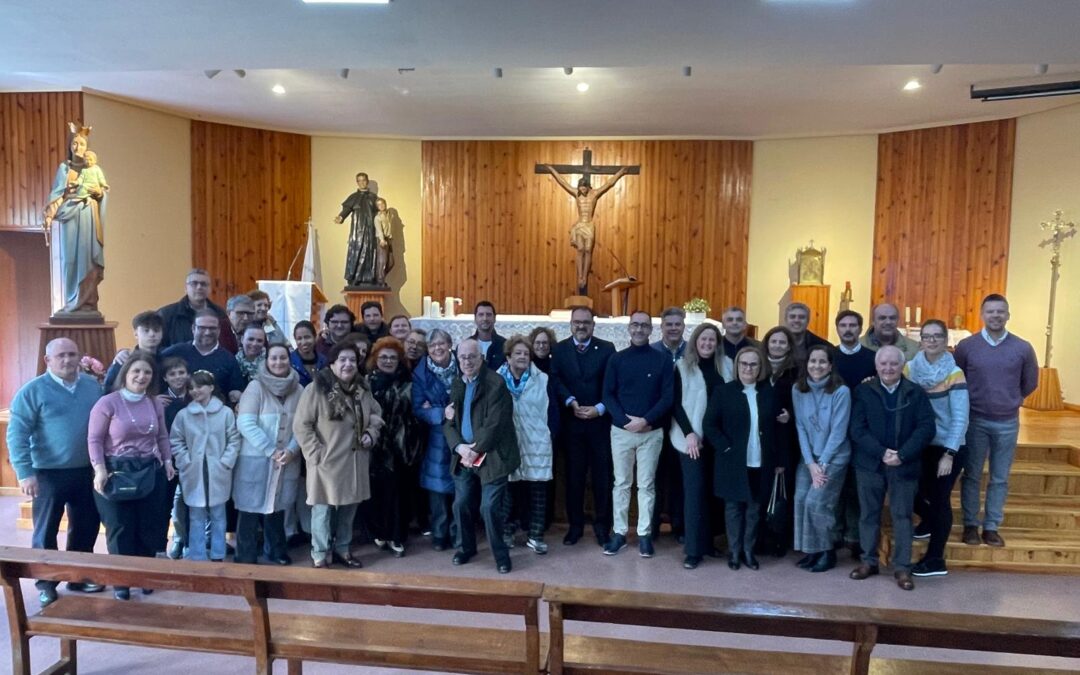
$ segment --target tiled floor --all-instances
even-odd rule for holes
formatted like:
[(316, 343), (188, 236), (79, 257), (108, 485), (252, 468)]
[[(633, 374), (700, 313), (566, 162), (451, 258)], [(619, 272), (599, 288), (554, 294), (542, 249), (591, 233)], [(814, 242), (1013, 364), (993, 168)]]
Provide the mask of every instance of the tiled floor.
[[(550, 533), (551, 553), (542, 557), (523, 547), (513, 549), (514, 578), (561, 584), (678, 593), (698, 593), (737, 598), (936, 610), (968, 613), (975, 622), (982, 614), (1076, 620), (1080, 615), (1080, 577), (955, 571), (945, 578), (918, 580), (915, 592), (899, 591), (889, 574), (857, 583), (846, 576), (853, 563), (845, 559), (834, 572), (812, 575), (795, 568), (793, 554), (784, 559), (762, 559), (761, 571), (730, 571), (722, 560), (707, 559), (695, 572), (681, 568), (682, 552), (671, 538), (658, 541), (656, 558), (642, 559), (633, 545), (614, 558), (603, 556), (593, 540), (585, 537), (575, 548), (561, 545), (561, 533)], [(251, 659), (87, 643), (80, 646), (80, 673), (182, 675), (250, 672)], [(413, 542), (402, 560), (364, 547), (357, 551), (367, 569), (378, 571), (495, 578), (494, 564), (485, 548), (467, 567), (451, 566), (451, 552), (437, 553), (421, 542)], [(847, 644), (653, 629), (647, 632), (622, 628), (589, 627), (592, 633), (654, 640), (840, 654), (849, 653)], [(934, 651), (880, 647), (874, 655), (932, 660), (941, 659), (1080, 670), (1080, 660)], [(424, 611), (295, 603), (291, 610), (320, 614), (374, 616), (411, 620), (498, 625), (500, 619), (483, 615), (459, 615), (424, 618)], [(32, 643), (35, 667), (40, 669), (54, 658), (58, 650), (56, 640), (33, 638)], [(29, 532), (9, 526), (0, 530), (0, 544), (29, 546)], [(312, 664), (305, 666), (305, 673), (317, 674), (347, 672), (402, 672)], [(0, 522), (14, 524), (19, 498), (0, 498)], [(132, 602), (178, 602), (179, 593), (160, 592), (148, 598), (134, 593)], [(6, 672), (11, 654), (6, 630), (0, 642), (0, 672)], [(231, 607), (230, 599), (210, 599), (192, 594), (183, 600)], [(36, 611), (36, 594), (28, 581), (24, 589), (30, 613)], [(292, 553), (297, 561), (306, 561), (304, 550)], [(278, 664), (274, 672), (284, 672), (284, 664)], [(98, 550), (103, 552), (104, 542), (99, 538)]]

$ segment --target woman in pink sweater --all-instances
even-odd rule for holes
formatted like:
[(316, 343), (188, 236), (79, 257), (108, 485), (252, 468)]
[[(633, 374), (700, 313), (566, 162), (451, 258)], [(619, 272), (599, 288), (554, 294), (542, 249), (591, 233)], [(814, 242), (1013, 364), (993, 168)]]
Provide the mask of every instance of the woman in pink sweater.
[[(175, 476), (162, 405), (154, 397), (158, 378), (153, 355), (135, 350), (119, 373), (117, 390), (99, 399), (91, 411), (88, 434), (89, 455), (94, 471), (95, 502), (106, 529), (107, 547), (110, 554), (152, 557), (164, 546), (168, 527), (170, 500), (167, 484)], [(144, 481), (133, 480), (126, 490), (117, 490), (123, 483), (123, 477), (148, 473)], [(128, 587), (115, 586), (114, 597), (126, 601), (130, 596)], [(143, 588), (144, 595), (153, 591)]]

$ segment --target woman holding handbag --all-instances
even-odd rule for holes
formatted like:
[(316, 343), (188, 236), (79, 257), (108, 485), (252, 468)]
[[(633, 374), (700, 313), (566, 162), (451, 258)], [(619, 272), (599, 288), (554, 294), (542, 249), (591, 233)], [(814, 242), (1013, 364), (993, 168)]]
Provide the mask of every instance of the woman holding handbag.
[(806, 366), (792, 392), (796, 423), (802, 460), (797, 468), (795, 498), (795, 548), (807, 554), (797, 563), (799, 567), (814, 572), (824, 572), (835, 567), (836, 557), (832, 534), (836, 519), (836, 511), (851, 455), (848, 433), (851, 405), (850, 392), (834, 368), (833, 347), (817, 345), (810, 349)]
[[(98, 400), (91, 412), (88, 430), (89, 455), (94, 471), (95, 502), (106, 529), (107, 549), (110, 554), (152, 557), (162, 548), (167, 533), (170, 505), (168, 482), (175, 474), (162, 405), (154, 397), (158, 376), (153, 355), (135, 350), (117, 375), (120, 388)], [(131, 595), (127, 586), (115, 586), (114, 597), (127, 601)], [(143, 588), (144, 595), (153, 591)]]

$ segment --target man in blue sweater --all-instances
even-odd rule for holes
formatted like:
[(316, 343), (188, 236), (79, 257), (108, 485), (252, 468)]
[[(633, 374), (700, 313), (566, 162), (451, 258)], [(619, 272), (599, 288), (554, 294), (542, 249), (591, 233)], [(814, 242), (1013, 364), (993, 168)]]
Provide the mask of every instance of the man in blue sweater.
[(245, 387), (244, 379), (234, 355), (222, 348), (219, 342), (221, 334), (221, 322), (215, 311), (209, 308), (205, 308), (196, 312), (193, 327), (193, 341), (174, 345), (170, 347), (162, 353), (162, 359), (174, 356), (183, 358), (191, 374), (199, 370), (206, 370), (213, 374), (218, 387), (226, 399), (225, 403), (233, 407), (238, 402)]
[[(57, 535), (61, 518), (68, 506), (69, 524), (66, 549), (70, 551), (93, 552), (100, 524), (93, 496), (93, 477), (87, 445), (87, 431), (91, 410), (101, 395), (101, 386), (93, 377), (79, 372), (80, 355), (77, 345), (69, 338), (57, 338), (46, 345), (45, 358), (47, 371), (26, 384), (16, 393), (11, 406), (11, 418), (7, 432), (9, 455), (23, 494), (32, 498), (33, 520), (32, 548), (58, 550)], [(42, 607), (55, 602), (57, 581), (40, 580), (36, 582)], [(68, 589), (86, 592), (100, 592), (104, 587), (98, 584), (68, 582)]]
[(645, 311), (636, 311), (630, 316), (629, 331), (632, 345), (610, 357), (607, 364), (604, 379), (603, 403), (612, 420), (611, 442), (614, 471), (613, 506), (614, 534), (604, 549), (605, 555), (614, 555), (626, 547), (630, 493), (634, 478), (635, 462), (637, 478), (639, 551), (642, 557), (652, 557), (654, 549), (651, 539), (651, 520), (655, 496), (655, 475), (663, 438), (663, 421), (672, 406), (674, 375), (670, 355), (657, 351), (649, 346), (652, 324), (651, 316)]

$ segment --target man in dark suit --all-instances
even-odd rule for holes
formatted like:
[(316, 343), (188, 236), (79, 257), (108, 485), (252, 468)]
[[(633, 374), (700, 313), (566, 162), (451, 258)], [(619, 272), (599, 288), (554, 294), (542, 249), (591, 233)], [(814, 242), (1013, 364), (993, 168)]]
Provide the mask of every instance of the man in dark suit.
[(612, 459), (610, 445), (611, 421), (602, 402), (604, 375), (608, 359), (616, 352), (613, 343), (593, 337), (595, 323), (593, 311), (585, 306), (573, 309), (571, 316), (572, 336), (558, 343), (552, 351), (551, 376), (563, 411), (562, 446), (567, 454), (566, 506), (569, 529), (563, 544), (575, 545), (584, 533), (584, 499), (587, 473), (591, 473), (595, 509), (594, 528), (598, 544), (602, 546), (608, 542), (612, 521)]
[(495, 332), (494, 327), (496, 316), (495, 308), (491, 302), (485, 300), (478, 302), (474, 310), (474, 321), (476, 325), (476, 330), (470, 338), (477, 340), (480, 345), (486, 367), (494, 371), (507, 361), (504, 350), (506, 339)]

